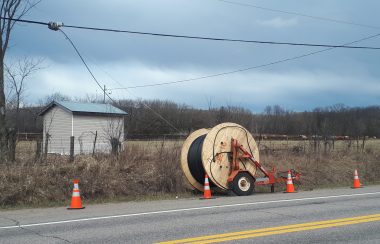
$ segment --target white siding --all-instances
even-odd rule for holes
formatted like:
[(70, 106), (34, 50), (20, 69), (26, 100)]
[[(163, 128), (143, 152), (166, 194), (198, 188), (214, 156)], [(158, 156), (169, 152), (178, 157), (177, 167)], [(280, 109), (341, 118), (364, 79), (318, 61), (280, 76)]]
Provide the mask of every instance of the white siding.
[(46, 133), (49, 133), (50, 136), (48, 146), (48, 153), (70, 154), (70, 146), (71, 126), (72, 114), (64, 109), (58, 107), (54, 107), (44, 114), (43, 119), (43, 150), (45, 150)]
[(84, 153), (92, 153), (95, 134), (97, 131), (97, 138), (95, 150), (98, 152), (108, 152), (111, 150), (110, 141), (110, 136), (118, 138), (120, 134), (120, 141), (124, 141), (124, 121), (122, 117), (91, 116), (83, 115), (74, 115), (74, 130), (75, 144), (74, 148), (75, 154)]
[(50, 135), (48, 147), (48, 153), (56, 153), (64, 155), (70, 155), (70, 139), (73, 131), (74, 141), (74, 154), (86, 153), (84, 154), (92, 153), (95, 134), (97, 131), (97, 139), (95, 149), (98, 152), (105, 152), (107, 153), (111, 151), (110, 138), (113, 137), (120, 138), (121, 143), (124, 139), (124, 121), (123, 117), (92, 116), (84, 115), (75, 115), (59, 107), (54, 107), (44, 114), (43, 121), (43, 142), (45, 146), (46, 132)]

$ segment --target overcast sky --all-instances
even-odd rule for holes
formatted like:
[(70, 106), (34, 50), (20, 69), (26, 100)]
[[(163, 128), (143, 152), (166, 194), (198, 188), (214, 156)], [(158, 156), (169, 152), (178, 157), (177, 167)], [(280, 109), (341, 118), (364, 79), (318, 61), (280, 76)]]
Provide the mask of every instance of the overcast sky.
[[(345, 24), (266, 10), (214, 0), (141, 0), (137, 1), (117, 0), (91, 0), (73, 1), (44, 0), (24, 18), (41, 21), (60, 21), (67, 25), (78, 25), (148, 32), (268, 41), (334, 44), (339, 45), (380, 33), (380, 1), (319, 0), (315, 1), (264, 1), (228, 0), (263, 7), (373, 26), (369, 27)], [(300, 59), (228, 75), (168, 85), (122, 90), (113, 90), (110, 96), (116, 99), (165, 99), (205, 109), (211, 101), (212, 106), (230, 105), (241, 106), (260, 113), (265, 106), (278, 104), (287, 109), (301, 111), (341, 103), (350, 106), (380, 105), (380, 50), (335, 49)], [(85, 58), (100, 83), (110, 89), (196, 78), (265, 64), (324, 49), (319, 47), (297, 47), (168, 38), (63, 28)], [(7, 55), (8, 62), (24, 57), (44, 58), (43, 69), (33, 75), (27, 82), (26, 102), (35, 103), (47, 95), (57, 92), (74, 97), (84, 97), (88, 95), (102, 96), (102, 91), (97, 86), (69, 43), (60, 32), (55, 32), (42, 25), (18, 24), (13, 34), (11, 46)], [(380, 47), (380, 36), (354, 45)]]

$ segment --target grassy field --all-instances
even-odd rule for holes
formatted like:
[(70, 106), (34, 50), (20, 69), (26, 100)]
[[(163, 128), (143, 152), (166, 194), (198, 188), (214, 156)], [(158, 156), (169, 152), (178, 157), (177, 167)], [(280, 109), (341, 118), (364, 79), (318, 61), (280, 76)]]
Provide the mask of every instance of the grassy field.
[[(19, 142), (17, 146), (17, 162), (0, 164), (0, 208), (7, 208), (17, 206), (39, 206), (62, 205), (66, 204), (70, 198), (73, 178), (79, 178), (82, 197), (85, 201), (98, 202), (122, 200), (154, 199), (171, 196), (188, 196), (192, 194), (179, 166), (180, 153), (183, 141), (129, 141), (124, 151), (117, 157), (103, 154), (91, 155), (77, 155), (74, 162), (69, 162), (68, 156), (50, 155), (44, 160), (36, 160), (35, 156), (36, 144), (32, 142)], [(354, 169), (358, 169), (363, 184), (374, 184), (380, 182), (380, 140), (367, 140), (364, 150), (358, 150), (352, 144), (349, 148), (346, 141), (339, 141), (335, 143), (334, 150), (330, 149), (325, 152), (322, 143), (319, 150), (314, 151), (314, 144), (307, 141), (260, 141), (260, 161), (267, 169), (276, 166), (280, 172), (292, 168), (302, 173), (300, 190), (310, 190), (316, 188), (343, 186), (351, 186)], [(269, 187), (259, 187), (258, 192), (269, 192)], [(280, 185), (277, 189), (282, 191), (285, 185)]]
[[(305, 151), (314, 150), (315, 145), (314, 141), (305, 140), (301, 141), (296, 141), (288, 140), (290, 141), (282, 140), (264, 140), (259, 143), (260, 147), (261, 145), (261, 150), (268, 149), (276, 151), (283, 150), (293, 150), (296, 148), (301, 148)], [(332, 141), (327, 141), (326, 146), (326, 151), (330, 152), (331, 151), (349, 151), (353, 150), (353, 151), (357, 150), (357, 146), (361, 151), (362, 141), (360, 141), (357, 145), (357, 141), (353, 140), (342, 140), (338, 141), (335, 141), (333, 144)], [(367, 139), (365, 142), (364, 150), (369, 150), (373, 151), (376, 150), (380, 150), (380, 139)], [(319, 141), (319, 149), (324, 151), (325, 145), (323, 141)]]
[[(317, 150), (321, 152), (325, 152), (325, 148), (327, 153), (340, 152), (355, 152), (359, 151), (368, 152), (373, 152), (380, 151), (380, 139), (369, 139), (365, 141), (364, 150), (362, 150), (362, 141), (359, 141), (359, 145), (355, 140), (349, 141), (350, 140), (342, 141), (336, 141), (333, 145), (331, 141), (325, 145), (323, 141), (319, 142)], [(261, 140), (263, 141), (257, 142), (262, 153), (284, 151), (306, 153), (315, 150), (315, 146), (314, 141), (303, 140), (299, 141), (291, 140)], [(147, 149), (146, 153), (153, 153), (156, 151), (164, 149), (177, 148), (182, 146), (184, 140), (132, 140), (125, 143), (126, 147), (135, 147)], [(20, 161), (24, 161), (35, 155), (36, 149), (36, 141), (21, 141), (17, 143), (16, 154), (16, 158)]]

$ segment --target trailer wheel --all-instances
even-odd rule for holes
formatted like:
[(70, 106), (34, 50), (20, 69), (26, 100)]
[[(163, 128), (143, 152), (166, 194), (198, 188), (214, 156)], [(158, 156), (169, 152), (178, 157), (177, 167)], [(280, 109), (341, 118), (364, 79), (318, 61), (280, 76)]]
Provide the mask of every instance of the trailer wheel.
[(236, 195), (243, 196), (251, 195), (254, 189), (254, 180), (252, 176), (248, 173), (246, 172), (242, 172), (238, 174), (237, 174), (232, 183), (232, 189)]

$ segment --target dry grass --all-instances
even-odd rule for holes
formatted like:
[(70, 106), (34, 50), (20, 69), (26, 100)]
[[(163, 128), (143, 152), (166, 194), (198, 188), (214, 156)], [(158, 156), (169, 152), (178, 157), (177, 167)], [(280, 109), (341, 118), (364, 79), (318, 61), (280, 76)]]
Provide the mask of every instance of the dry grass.
[[(126, 150), (118, 157), (112, 157), (108, 155), (97, 155), (93, 157), (86, 155), (76, 156), (74, 163), (69, 163), (68, 158), (64, 156), (50, 156), (43, 162), (35, 162), (33, 152), (36, 145), (25, 143), (18, 145), (17, 163), (0, 165), (0, 207), (19, 206), (31, 205), (36, 206), (41, 205), (45, 206), (54, 203), (61, 205), (66, 204), (70, 198), (73, 178), (79, 178), (82, 197), (88, 201), (111, 201), (117, 199), (143, 199), (178, 194), (185, 195), (190, 193), (187, 187), (187, 183), (181, 171), (179, 164), (181, 141), (154, 141), (146, 142), (132, 141), (127, 144)], [(264, 151), (260, 154), (261, 162), (268, 168), (275, 166), (281, 171), (285, 171), (290, 168), (294, 168), (302, 173), (302, 182), (301, 189), (308, 190), (315, 188), (335, 186), (349, 186), (352, 182), (352, 175), (355, 168), (359, 170), (362, 182), (368, 184), (380, 181), (380, 159), (379, 150), (367, 147), (365, 152), (347, 151), (340, 151), (327, 153), (301, 152), (296, 152), (292, 150)], [(269, 192), (269, 186), (260, 190)], [(374, 144), (376, 148), (379, 144)]]
[[(297, 151), (302, 150), (303, 152), (312, 151), (314, 150), (314, 141), (304, 140), (264, 140), (259, 143), (261, 149), (271, 151)], [(357, 142), (354, 140), (341, 140), (339, 141), (335, 141), (334, 145), (330, 140), (326, 145), (326, 152), (338, 152), (353, 151), (357, 151)], [(380, 149), (380, 139), (367, 139), (365, 142), (365, 150), (375, 151)], [(319, 141), (319, 148), (320, 152), (325, 150), (325, 145), (323, 141)], [(359, 141), (359, 152), (361, 149), (362, 141)]]
[(97, 155), (93, 157), (87, 155), (77, 156), (71, 164), (66, 156), (49, 156), (44, 163), (35, 163), (32, 159), (18, 163), (0, 165), (0, 206), (4, 207), (13, 205), (38, 204), (45, 204), (49, 202), (64, 202), (71, 197), (72, 179), (79, 178), (81, 194), (84, 199), (114, 199), (120, 197), (128, 197), (137, 198), (148, 195), (155, 196), (169, 193), (174, 194), (186, 193), (185, 183), (182, 178), (178, 162), (180, 150), (180, 145), (168, 147), (163, 144), (159, 147), (157, 143), (157, 147), (136, 145), (131, 145), (117, 157), (112, 157), (108, 155)]
[(380, 183), (380, 168), (378, 167), (380, 163), (380, 155), (372, 152), (367, 153), (345, 152), (338, 152), (325, 154), (321, 153), (315, 153), (297, 154), (289, 152), (283, 152), (279, 153), (261, 154), (261, 160), (266, 167), (276, 166), (279, 171), (285, 171), (291, 168), (295, 169), (301, 173), (301, 185), (299, 185), (300, 189), (305, 190), (311, 190), (315, 188), (320, 188), (342, 186), (350, 186), (352, 183), (354, 170), (358, 169), (362, 183), (367, 184)]

